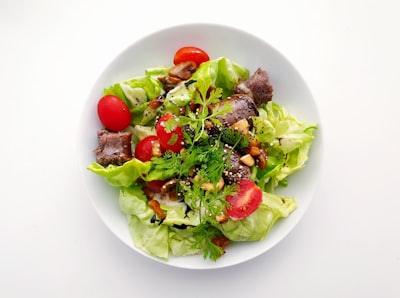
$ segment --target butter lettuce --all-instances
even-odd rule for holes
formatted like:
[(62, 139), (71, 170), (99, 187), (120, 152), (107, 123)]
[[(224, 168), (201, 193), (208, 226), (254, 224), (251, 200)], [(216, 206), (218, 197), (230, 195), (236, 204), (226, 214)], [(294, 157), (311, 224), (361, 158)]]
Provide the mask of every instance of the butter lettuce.
[(127, 216), (131, 235), (135, 246), (147, 253), (160, 258), (167, 259), (169, 254), (168, 233), (168, 226), (164, 225), (154, 224), (151, 223), (151, 219), (154, 214), (153, 210), (147, 206), (147, 202), (148, 200), (142, 191), (140, 185), (128, 188), (121, 188), (120, 192), (119, 201), (120, 208)]
[(194, 247), (195, 239), (193, 236), (192, 229), (190, 226), (185, 229), (179, 229), (171, 227), (169, 231), (169, 246), (172, 254), (176, 256), (184, 256), (196, 254), (200, 253), (202, 249)]
[(239, 82), (239, 80), (246, 80), (249, 76), (249, 70), (244, 67), (225, 57), (220, 58), (201, 63), (199, 67), (190, 79), (200, 81), (204, 84), (208, 86), (212, 86), (223, 89), (223, 97), (226, 97), (232, 95), (233, 89)]
[(317, 128), (317, 124), (312, 122), (301, 122), (292, 115), (283, 107), (275, 102), (269, 102), (259, 109), (259, 116), (253, 118), (254, 129), (253, 132), (260, 141), (267, 144), (268, 157), (267, 166), (264, 170), (254, 166), (251, 178), (265, 191), (273, 193), (275, 188), (279, 185), (284, 186), (287, 184), (287, 177), (303, 168), (306, 163), (311, 145), (314, 138), (314, 132)]
[(117, 96), (127, 104), (132, 114), (132, 125), (146, 125), (154, 122), (156, 115), (156, 111), (148, 107), (149, 101), (163, 94), (164, 94), (163, 85), (157, 78), (156, 74), (164, 75), (168, 72), (166, 68), (162, 67), (161, 68), (153, 69), (146, 71), (146, 75), (135, 77), (126, 81), (120, 82), (104, 89), (104, 95), (108, 95), (108, 94)]
[(144, 102), (143, 94), (146, 96), (146, 100), (150, 100), (164, 93), (163, 87), (161, 82), (155, 78), (151, 76), (140, 76), (132, 78), (126, 81), (120, 82), (113, 85), (108, 88), (104, 88), (104, 95), (111, 94), (119, 97), (127, 104), (130, 109)]
[(105, 167), (95, 162), (90, 164), (87, 169), (101, 176), (111, 185), (117, 187), (128, 187), (133, 183), (139, 178), (140, 178), (149, 171), (151, 166), (151, 162), (143, 162), (135, 158), (134, 158), (120, 166), (114, 165), (109, 165)]
[[(151, 222), (154, 212), (148, 205), (148, 200), (141, 189), (141, 185), (134, 185), (130, 187), (123, 187), (120, 189), (119, 202), (120, 209), (127, 217), (131, 235), (135, 246), (151, 255), (165, 259), (168, 259), (170, 251), (174, 255), (181, 256), (195, 254), (201, 251), (197, 248), (193, 248), (194, 238), (190, 226), (194, 226), (199, 224), (199, 217), (192, 211), (186, 213), (186, 204), (177, 202), (167, 202), (160, 201), (160, 206), (167, 215), (162, 225), (158, 222)], [(175, 228), (181, 225), (189, 225), (186, 229)]]
[(258, 241), (265, 238), (274, 224), (279, 218), (286, 217), (297, 208), (297, 204), (294, 198), (280, 196), (264, 192), (263, 191), (262, 202), (256, 211), (246, 218), (241, 220), (235, 220), (229, 219), (226, 223), (218, 224), (217, 226), (227, 238), (233, 241)]

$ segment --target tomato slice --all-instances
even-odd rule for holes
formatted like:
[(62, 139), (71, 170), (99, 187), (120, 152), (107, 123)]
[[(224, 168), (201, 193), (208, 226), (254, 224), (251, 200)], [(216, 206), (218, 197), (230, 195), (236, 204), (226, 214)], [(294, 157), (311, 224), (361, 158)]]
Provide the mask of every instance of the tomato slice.
[(260, 188), (253, 182), (249, 180), (241, 180), (239, 183), (239, 190), (235, 195), (226, 197), (226, 201), (230, 204), (230, 208), (227, 208), (227, 213), (231, 219), (235, 220), (239, 220), (243, 219), (247, 217), (257, 210), (262, 201), (262, 192)]
[(150, 161), (153, 156), (154, 156), (154, 152), (158, 150), (157, 146), (159, 146), (159, 140), (157, 136), (147, 136), (138, 143), (135, 148), (135, 152), (134, 157), (144, 162), (149, 161)]
[[(181, 151), (184, 147), (183, 142), (184, 140), (182, 127), (176, 125), (177, 121), (176, 117), (169, 113), (167, 113), (159, 119), (156, 125), (156, 133), (159, 139), (161, 150), (164, 152), (169, 150), (177, 153)], [(175, 118), (175, 124), (173, 119), (171, 118)]]
[(182, 62), (191, 61), (195, 62), (198, 67), (202, 62), (205, 62), (209, 60), (210, 60), (209, 55), (203, 50), (199, 48), (191, 46), (186, 46), (181, 48), (175, 53), (174, 58), (174, 64), (176, 65), (182, 63)]
[(131, 114), (128, 106), (119, 97), (112, 95), (104, 95), (99, 101), (97, 106), (98, 116), (101, 122), (108, 130), (116, 132), (122, 130), (126, 128), (130, 125), (131, 121)]

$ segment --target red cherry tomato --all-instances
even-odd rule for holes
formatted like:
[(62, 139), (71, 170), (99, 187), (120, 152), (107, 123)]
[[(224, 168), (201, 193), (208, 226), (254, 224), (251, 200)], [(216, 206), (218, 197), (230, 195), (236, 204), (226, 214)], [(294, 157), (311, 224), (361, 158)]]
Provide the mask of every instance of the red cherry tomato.
[(174, 64), (176, 65), (180, 63), (188, 61), (192, 61), (196, 63), (197, 67), (198, 66), (203, 62), (210, 60), (210, 59), (207, 53), (203, 50), (199, 48), (191, 46), (186, 46), (181, 48), (175, 53), (174, 58)]
[(260, 188), (253, 182), (249, 180), (241, 180), (239, 183), (239, 191), (235, 195), (226, 197), (226, 201), (232, 206), (226, 210), (230, 218), (234, 220), (238, 220), (243, 219), (247, 217), (257, 210), (262, 201), (262, 192)]
[(97, 106), (98, 116), (101, 122), (108, 130), (116, 132), (116, 131), (120, 131), (126, 128), (130, 125), (131, 121), (131, 114), (128, 107), (121, 99), (116, 96), (110, 95), (104, 95), (99, 101)]
[(161, 187), (169, 180), (152, 180), (154, 181), (150, 181), (146, 182), (146, 184), (147, 188), (155, 192), (160, 193), (161, 191)]
[(135, 150), (134, 156), (143, 162), (150, 161), (153, 156), (153, 149), (157, 150), (158, 149), (154, 147), (158, 145), (159, 140), (157, 136), (148, 136), (143, 139), (136, 145)]
[(184, 140), (183, 135), (183, 131), (182, 127), (176, 125), (172, 125), (172, 127), (168, 128), (171, 121), (170, 119), (173, 118), (178, 119), (170, 113), (167, 113), (159, 119), (156, 125), (156, 133), (159, 139), (161, 150), (164, 152), (169, 150), (178, 153), (184, 148), (183, 143)]

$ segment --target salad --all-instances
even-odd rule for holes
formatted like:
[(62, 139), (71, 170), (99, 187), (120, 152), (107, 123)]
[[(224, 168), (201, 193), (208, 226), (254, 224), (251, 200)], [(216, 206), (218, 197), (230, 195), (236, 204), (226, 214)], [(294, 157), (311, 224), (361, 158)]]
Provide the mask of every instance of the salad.
[(166, 260), (170, 255), (181, 256), (202, 254), (204, 258), (215, 261), (228, 252), (230, 243), (244, 241), (259, 241), (265, 238), (277, 220), (287, 217), (297, 208), (296, 198), (280, 195), (278, 189), (288, 184), (288, 177), (305, 166), (318, 123), (299, 121), (282, 106), (273, 100), (274, 89), (269, 79), (267, 71), (259, 68), (253, 74), (244, 66), (226, 57), (211, 59), (204, 50), (190, 46), (179, 48), (173, 59), (173, 65), (150, 67), (144, 70), (144, 74), (106, 87), (97, 105), (98, 117), (103, 126), (97, 132), (98, 146), (94, 151), (96, 158), (87, 169), (103, 177), (110, 187), (119, 187), (119, 207), (126, 216), (132, 238), (136, 247), (153, 256)]

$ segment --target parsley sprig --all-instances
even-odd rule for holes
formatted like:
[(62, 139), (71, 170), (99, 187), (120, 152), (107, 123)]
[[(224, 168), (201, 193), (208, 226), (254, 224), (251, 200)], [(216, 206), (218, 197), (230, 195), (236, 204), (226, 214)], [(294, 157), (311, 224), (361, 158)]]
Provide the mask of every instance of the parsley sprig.
[(219, 230), (208, 223), (202, 223), (193, 229), (193, 233), (195, 240), (191, 248), (199, 249), (203, 249), (203, 258), (205, 259), (209, 258), (210, 260), (215, 261), (222, 256), (224, 252), (223, 248), (213, 243), (212, 240), (217, 236), (223, 235)]
[[(194, 133), (189, 139), (186, 135), (185, 142), (188, 146), (193, 146), (202, 139), (208, 138), (205, 129), (207, 121), (211, 121), (215, 125), (221, 125), (221, 122), (216, 118), (232, 111), (232, 106), (229, 104), (219, 105), (220, 101), (222, 97), (223, 91), (221, 88), (209, 89), (211, 87), (200, 81), (196, 83), (196, 91), (194, 94), (193, 103), (200, 107), (195, 112), (188, 110), (187, 114), (179, 117), (179, 124), (183, 126), (188, 124)], [(216, 106), (210, 114), (208, 107), (213, 104)]]
[[(173, 118), (165, 123), (166, 129), (172, 131), (178, 125), (184, 127), (185, 149), (179, 153), (175, 153), (168, 151), (161, 157), (154, 157), (151, 162), (156, 173), (162, 173), (162, 179), (176, 177), (182, 181), (177, 184), (177, 192), (182, 194), (187, 205), (193, 210), (197, 210), (200, 218), (200, 224), (193, 228), (194, 248), (203, 249), (204, 257), (215, 261), (224, 253), (223, 249), (213, 242), (214, 238), (223, 234), (215, 227), (218, 223), (216, 218), (222, 215), (227, 207), (226, 196), (233, 194), (237, 190), (237, 185), (226, 185), (221, 189), (217, 189), (217, 183), (222, 179), (224, 170), (229, 166), (229, 157), (235, 147), (247, 147), (246, 141), (242, 135), (227, 128), (223, 128), (218, 118), (232, 111), (232, 105), (226, 103), (220, 104), (223, 92), (221, 88), (211, 88), (206, 83), (199, 81), (194, 84), (195, 89), (191, 103), (197, 106), (196, 110), (192, 111), (188, 104), (185, 115), (180, 115), (177, 121)], [(221, 135), (211, 137), (207, 131), (207, 127), (210, 123), (221, 128)], [(203, 187), (206, 182), (214, 185), (213, 189), (207, 190)], [(231, 145), (228, 150), (225, 144)], [(214, 105), (212, 109), (208, 109), (210, 105)]]

